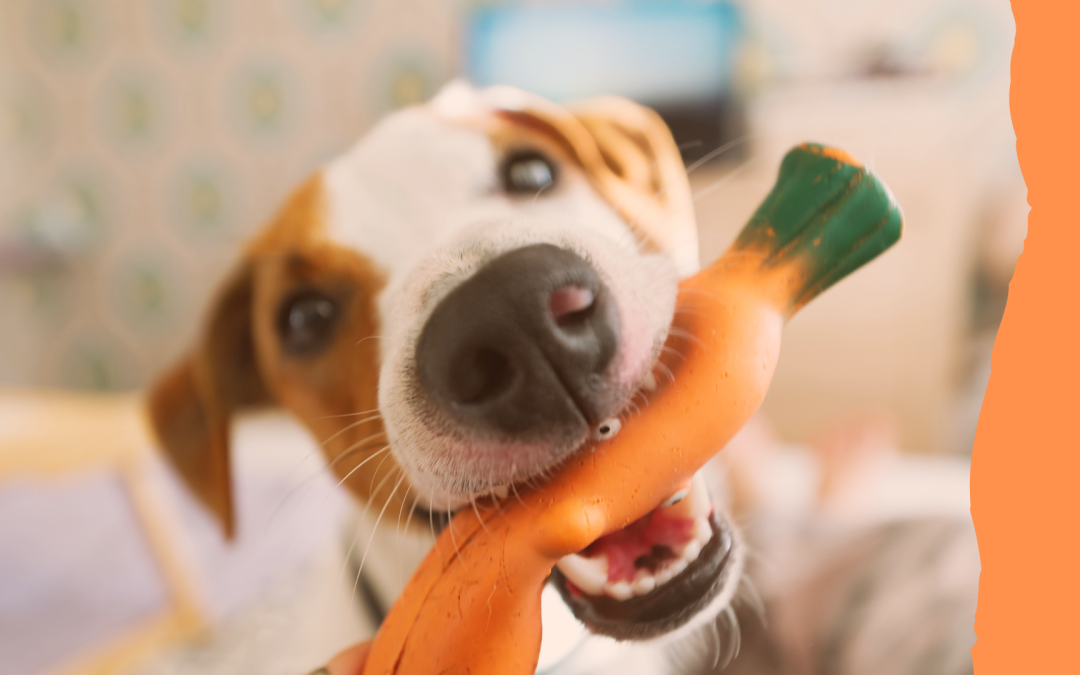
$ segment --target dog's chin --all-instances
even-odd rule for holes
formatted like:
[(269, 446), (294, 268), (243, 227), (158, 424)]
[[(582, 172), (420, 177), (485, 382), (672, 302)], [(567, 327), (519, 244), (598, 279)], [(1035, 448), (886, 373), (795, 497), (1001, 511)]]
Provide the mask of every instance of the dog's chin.
[[(515, 486), (528, 488), (543, 484), (568, 458), (583, 450), (589, 441), (603, 437), (599, 429), (617, 429), (633, 395), (642, 390), (651, 391), (656, 385), (653, 377), (649, 375), (633, 379), (628, 383), (609, 383), (597, 408), (586, 413), (578, 409), (575, 420), (555, 428), (545, 426), (530, 433), (511, 435), (495, 432), (464, 429), (417, 396), (413, 400), (423, 424), (407, 425), (404, 434), (388, 423), (393, 451), (407, 471), (421, 503), (432, 510), (453, 511), (475, 499), (487, 497), (504, 498)], [(642, 380), (649, 382), (646, 386), (639, 385)]]
[[(619, 640), (674, 639), (712, 620), (729, 606), (741, 583), (744, 553), (736, 532), (713, 503), (701, 474), (665, 502), (623, 529), (605, 535), (580, 552), (564, 557), (552, 572), (551, 580), (575, 616), (592, 632)], [(536, 486), (592, 438), (602, 438), (607, 419), (591, 426), (582, 415), (580, 426), (556, 439), (548, 433), (532, 442), (524, 440), (461, 438), (459, 430), (446, 429), (423, 445), (422, 465), (406, 463), (419, 498), (432, 511), (452, 512), (467, 506), (477, 497), (507, 498), (516, 486)], [(657, 386), (650, 370), (636, 380), (640, 386), (627, 391), (650, 393)], [(612, 410), (624, 409), (632, 397), (624, 394), (614, 398), (622, 405), (611, 405)]]
[(677, 504), (659, 507), (629, 526), (599, 539), (583, 551), (560, 560), (550, 578), (573, 613), (591, 632), (622, 640), (652, 640), (687, 630), (711, 619), (729, 605), (740, 583), (743, 563), (743, 551), (734, 531), (713, 505), (702, 478), (696, 477), (688, 494)]
[(541, 483), (588, 440), (589, 428), (583, 423), (576, 433), (557, 443), (548, 440), (535, 442), (477, 442), (457, 443), (443, 454), (455, 460), (411, 470), (410, 481), (417, 489), (417, 500), (432, 510), (454, 511), (479, 498), (490, 497), (497, 499), (506, 498), (516, 486), (529, 486)]
[[(575, 616), (592, 632), (621, 640), (648, 640), (676, 637), (710, 621), (729, 605), (741, 583), (744, 553), (736, 532), (713, 503), (701, 474), (661, 505), (630, 525), (600, 538), (585, 549), (562, 559), (552, 572), (551, 580)], [(421, 502), (434, 511), (451, 512), (468, 505), (476, 497), (490, 496), (499, 499), (511, 498), (516, 485), (539, 483), (586, 439), (569, 442), (563, 453), (553, 453), (550, 444), (538, 445), (539, 457), (547, 457), (546, 468), (522, 463), (529, 473), (523, 477), (514, 464), (506, 474), (468, 472), (455, 472), (456, 482), (448, 483), (445, 476), (437, 476), (438, 488), (423, 489), (424, 476), (414, 476)], [(494, 453), (498, 456), (524, 458), (524, 448), (515, 446), (515, 453)], [(477, 482), (464, 479), (471, 475), (488, 475), (490, 480)], [(471, 452), (492, 449), (474, 445)]]
[[(713, 503), (700, 473), (687, 488), (630, 525), (598, 539), (584, 550), (561, 559), (553, 570), (550, 579), (575, 617), (593, 633), (624, 641), (676, 639), (710, 622), (731, 605), (742, 581), (745, 551), (736, 531)], [(437, 498), (436, 509), (449, 512), (468, 505), (475, 493), (445, 494)], [(494, 488), (494, 497), (504, 500), (513, 488), (506, 485)]]

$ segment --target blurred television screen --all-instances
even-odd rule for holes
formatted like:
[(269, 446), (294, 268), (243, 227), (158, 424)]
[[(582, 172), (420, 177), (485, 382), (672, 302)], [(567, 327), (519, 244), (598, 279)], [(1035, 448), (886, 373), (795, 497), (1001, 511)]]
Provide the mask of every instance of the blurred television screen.
[(688, 163), (743, 134), (743, 110), (736, 86), (736, 69), (743, 26), (738, 8), (730, 2), (650, 1), (621, 3), (567, 2), (552, 4), (506, 4), (477, 6), (467, 15), (464, 42), (464, 73), (478, 86), (501, 84), (516, 86), (559, 102), (606, 94), (621, 95), (654, 108), (666, 120)]

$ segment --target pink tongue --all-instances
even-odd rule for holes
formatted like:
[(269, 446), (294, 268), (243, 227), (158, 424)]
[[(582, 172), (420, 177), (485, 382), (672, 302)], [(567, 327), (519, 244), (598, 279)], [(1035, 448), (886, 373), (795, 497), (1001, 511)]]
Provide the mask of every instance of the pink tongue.
[(683, 546), (691, 540), (695, 520), (691, 518), (671, 518), (655, 510), (623, 529), (605, 536), (593, 543), (579, 554), (588, 558), (595, 557), (602, 554), (606, 555), (608, 564), (608, 580), (613, 582), (633, 580), (639, 568), (634, 564), (639, 558), (653, 553), (653, 546), (664, 546), (677, 555)]

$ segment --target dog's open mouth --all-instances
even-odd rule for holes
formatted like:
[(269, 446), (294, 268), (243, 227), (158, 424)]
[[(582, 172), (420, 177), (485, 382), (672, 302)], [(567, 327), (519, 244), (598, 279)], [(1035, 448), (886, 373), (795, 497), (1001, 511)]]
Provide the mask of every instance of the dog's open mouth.
[(592, 631), (619, 639), (649, 639), (681, 627), (703, 610), (734, 581), (732, 555), (735, 542), (730, 528), (714, 507), (702, 477), (698, 475), (662, 505), (628, 526), (601, 538), (581, 552), (563, 558), (552, 572), (552, 581), (577, 618)]

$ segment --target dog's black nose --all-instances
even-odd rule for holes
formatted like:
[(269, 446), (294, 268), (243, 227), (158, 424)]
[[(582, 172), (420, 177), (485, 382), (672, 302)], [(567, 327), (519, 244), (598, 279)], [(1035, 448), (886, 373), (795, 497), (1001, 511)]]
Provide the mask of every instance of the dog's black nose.
[(605, 395), (604, 376), (617, 348), (618, 324), (614, 303), (592, 266), (578, 255), (553, 245), (537, 244), (506, 253), (489, 262), (440, 302), (427, 322), (419, 339), (416, 357), (420, 381), (430, 398), (460, 424), (517, 435), (554, 434), (596, 422)]

